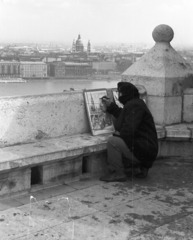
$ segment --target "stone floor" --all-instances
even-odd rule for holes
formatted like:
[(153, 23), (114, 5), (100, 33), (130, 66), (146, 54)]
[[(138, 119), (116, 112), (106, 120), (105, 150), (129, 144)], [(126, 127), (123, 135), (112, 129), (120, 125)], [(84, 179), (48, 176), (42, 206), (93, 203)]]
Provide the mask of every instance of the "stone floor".
[(38, 191), (34, 191), (29, 194), (12, 198), (4, 198), (0, 200), (0, 239), (5, 240), (9, 239), (26, 240), (88, 240), (138, 240), (142, 239), (153, 240), (188, 240), (193, 239), (193, 165), (191, 159), (167, 159), (157, 161), (151, 170), (146, 180), (139, 180), (131, 178), (126, 182), (122, 183), (102, 183), (98, 179), (84, 178), (81, 181)]

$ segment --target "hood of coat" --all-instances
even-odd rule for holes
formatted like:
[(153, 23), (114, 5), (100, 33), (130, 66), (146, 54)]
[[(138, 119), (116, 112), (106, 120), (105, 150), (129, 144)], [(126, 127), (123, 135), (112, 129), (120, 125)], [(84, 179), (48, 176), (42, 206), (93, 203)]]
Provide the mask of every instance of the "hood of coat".
[(139, 98), (139, 92), (137, 88), (132, 84), (128, 82), (120, 82), (117, 84), (117, 88), (119, 93), (119, 100), (124, 106), (126, 103), (126, 102), (131, 100), (135, 98)]

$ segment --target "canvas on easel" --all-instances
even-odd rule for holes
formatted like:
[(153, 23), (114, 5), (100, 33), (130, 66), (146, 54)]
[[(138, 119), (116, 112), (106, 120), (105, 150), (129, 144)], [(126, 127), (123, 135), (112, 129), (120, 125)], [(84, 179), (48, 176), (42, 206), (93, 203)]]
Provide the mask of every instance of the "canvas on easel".
[(93, 89), (89, 90), (84, 90), (84, 95), (86, 106), (89, 122), (91, 129), (91, 131), (93, 135), (97, 135), (109, 133), (113, 132), (114, 130), (112, 119), (110, 114), (109, 114), (104, 111), (104, 106), (101, 99), (103, 96), (107, 96), (107, 92), (106, 89)]

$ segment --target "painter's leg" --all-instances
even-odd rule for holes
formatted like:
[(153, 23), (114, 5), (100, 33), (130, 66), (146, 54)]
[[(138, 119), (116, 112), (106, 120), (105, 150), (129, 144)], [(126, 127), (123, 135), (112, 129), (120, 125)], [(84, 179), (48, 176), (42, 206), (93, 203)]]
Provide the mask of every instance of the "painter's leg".
[(127, 159), (131, 164), (133, 160), (138, 161), (129, 149), (123, 140), (119, 137), (117, 137), (113, 136), (109, 138), (107, 144), (107, 163), (109, 171), (112, 175), (112, 177), (105, 176), (100, 179), (103, 181), (118, 181), (125, 180), (126, 176), (125, 175), (125, 165), (123, 161), (123, 159)]
[(139, 160), (138, 160), (130, 150), (122, 138), (113, 136), (109, 138), (107, 145), (107, 162), (110, 170), (115, 170), (119, 172), (124, 172), (126, 165), (131, 165), (140, 164)]

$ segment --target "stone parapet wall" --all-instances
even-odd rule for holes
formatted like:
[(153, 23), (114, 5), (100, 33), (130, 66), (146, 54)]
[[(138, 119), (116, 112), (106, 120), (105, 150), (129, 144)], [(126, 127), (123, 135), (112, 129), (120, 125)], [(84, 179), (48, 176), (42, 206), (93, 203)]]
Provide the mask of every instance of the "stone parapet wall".
[(82, 91), (78, 91), (74, 92), (66, 92), (58, 94), (43, 95), (1, 98), (0, 105), (0, 147), (2, 147), (24, 143), (34, 142), (42, 139), (62, 136), (79, 134), (89, 132), (90, 130)]
[[(44, 139), (54, 138), (62, 136), (70, 136), (85, 133), (91, 133), (83, 95), (83, 91), (71, 91), (57, 94), (40, 95), (17, 97), (9, 97), (1, 98), (0, 105), (0, 147), (4, 147), (14, 145), (35, 142)], [(142, 85), (140, 90), (139, 85), (138, 87), (140, 92), (141, 98), (146, 99), (147, 104), (155, 119), (158, 119), (155, 125), (163, 125), (163, 123), (171, 122), (174, 124), (166, 124), (172, 126), (178, 122), (183, 123), (193, 123), (193, 89), (189, 88), (185, 90), (182, 96), (177, 96), (165, 98), (151, 95), (147, 96), (145, 89)], [(107, 89), (108, 94), (110, 95), (111, 89)], [(164, 105), (169, 105), (170, 107), (165, 108)]]

